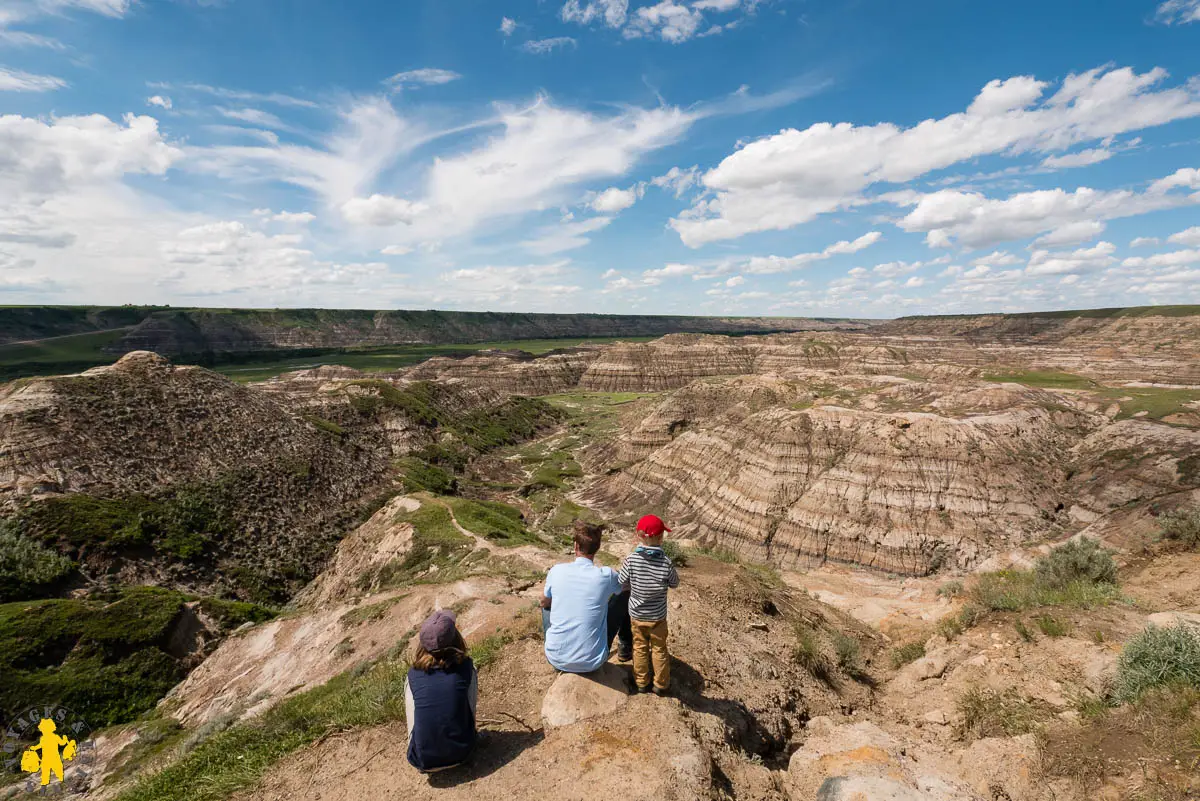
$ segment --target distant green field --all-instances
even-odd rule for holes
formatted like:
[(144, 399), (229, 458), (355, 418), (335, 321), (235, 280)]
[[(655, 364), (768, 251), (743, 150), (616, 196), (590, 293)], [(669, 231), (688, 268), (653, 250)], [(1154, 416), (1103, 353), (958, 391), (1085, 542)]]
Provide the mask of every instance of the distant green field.
[(94, 366), (112, 363), (114, 356), (103, 352), (104, 347), (120, 338), (129, 329), (119, 328), (110, 330), (54, 337), (33, 342), (0, 344), (0, 381), (27, 376), (77, 372)]
[[(656, 337), (600, 337), (503, 341), (467, 344), (421, 345), (401, 345), (372, 348), (335, 350), (302, 356), (258, 357), (241, 357), (252, 361), (216, 365), (211, 368), (241, 382), (262, 381), (289, 371), (328, 365), (342, 365), (366, 371), (389, 371), (413, 365), (436, 356), (466, 356), (485, 349), (522, 350), (537, 355), (557, 349), (622, 341), (650, 341)], [(113, 363), (117, 357), (102, 350), (104, 346), (119, 339), (126, 329), (65, 336), (31, 342), (0, 345), (0, 382), (30, 376), (74, 373), (96, 366)], [(178, 364), (187, 364), (188, 360), (177, 360)]]
[(1047, 389), (1085, 390), (1093, 392), (1095, 399), (1118, 403), (1121, 407), (1116, 419), (1126, 419), (1144, 412), (1141, 416), (1150, 419), (1159, 420), (1174, 414), (1198, 411), (1196, 404), (1200, 404), (1200, 390), (1159, 387), (1117, 387), (1105, 386), (1093, 380), (1070, 373), (1046, 370), (1012, 370), (983, 375), (984, 380), (999, 382), (1011, 382)]
[(1097, 383), (1084, 377), (1069, 373), (1049, 370), (1012, 370), (986, 374), (982, 376), (984, 380), (1003, 383), (1007, 382), (1018, 383), (1034, 387), (1058, 389), (1088, 389), (1098, 387)]

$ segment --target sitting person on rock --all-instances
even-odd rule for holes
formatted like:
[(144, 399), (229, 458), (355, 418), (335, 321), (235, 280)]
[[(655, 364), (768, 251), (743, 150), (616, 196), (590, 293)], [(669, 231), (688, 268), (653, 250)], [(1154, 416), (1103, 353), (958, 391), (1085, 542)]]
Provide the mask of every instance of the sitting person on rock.
[(576, 521), (573, 534), (576, 559), (572, 562), (553, 566), (548, 573), (542, 600), (546, 658), (553, 667), (561, 672), (588, 673), (598, 669), (609, 659), (609, 648), (614, 636), (619, 635), (621, 657), (627, 662), (631, 655), (632, 645), (627, 603), (628, 596), (624, 595), (616, 572), (610, 568), (596, 565), (594, 559), (601, 545), (603, 526)]
[(420, 627), (416, 652), (407, 677), (405, 697), (409, 742), (407, 757), (410, 763), (422, 772), (433, 772), (456, 766), (466, 760), (476, 743), (477, 674), (463, 638), (457, 628), (455, 614), (448, 610), (438, 610), (428, 617)]
[(632, 621), (634, 676), (639, 692), (653, 692), (658, 695), (668, 695), (670, 686), (670, 657), (668, 649), (667, 598), (669, 590), (679, 587), (679, 576), (672, 562), (662, 549), (663, 535), (670, 531), (659, 517), (647, 514), (638, 521), (637, 528), (640, 543), (634, 552), (623, 562), (619, 575), (622, 585), (630, 589), (629, 614)]

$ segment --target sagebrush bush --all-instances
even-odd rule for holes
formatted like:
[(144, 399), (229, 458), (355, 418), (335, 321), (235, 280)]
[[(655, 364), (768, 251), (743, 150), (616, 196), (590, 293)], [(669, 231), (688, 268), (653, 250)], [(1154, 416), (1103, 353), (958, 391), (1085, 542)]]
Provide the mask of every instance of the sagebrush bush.
[(893, 669), (898, 669), (925, 656), (925, 647), (923, 642), (916, 641), (894, 648), (891, 655), (891, 661)]
[(1035, 574), (1040, 585), (1051, 588), (1063, 589), (1075, 582), (1116, 585), (1117, 581), (1117, 568), (1110, 552), (1093, 539), (1083, 537), (1065, 543), (1039, 559), (1035, 566)]
[(1118, 699), (1125, 701), (1135, 701), (1150, 689), (1169, 684), (1176, 684), (1200, 689), (1200, 629), (1184, 624), (1166, 627), (1150, 626), (1130, 639), (1125, 646), (1119, 659), (1114, 691)]
[(21, 536), (10, 523), (2, 523), (0, 527), (0, 601), (30, 600), (50, 595), (69, 578), (76, 568), (74, 562), (37, 542)]
[(1000, 736), (1011, 737), (1031, 732), (1037, 728), (1042, 715), (1029, 699), (1021, 695), (1013, 688), (1001, 692), (979, 687), (971, 687), (959, 698), (957, 705), (960, 718), (960, 734), (973, 739)]
[(1159, 518), (1160, 532), (1162, 538), (1179, 542), (1189, 548), (1193, 549), (1200, 548), (1200, 508), (1178, 510), (1163, 515)]
[(685, 567), (688, 563), (688, 554), (676, 541), (667, 540), (663, 542), (663, 550), (665, 554), (672, 562), (675, 567)]

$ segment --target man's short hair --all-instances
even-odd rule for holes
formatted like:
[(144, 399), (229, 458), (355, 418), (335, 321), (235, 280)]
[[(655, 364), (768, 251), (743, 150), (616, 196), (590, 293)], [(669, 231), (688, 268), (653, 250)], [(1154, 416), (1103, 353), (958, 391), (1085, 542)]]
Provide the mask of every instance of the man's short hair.
[(574, 543), (581, 553), (587, 556), (594, 556), (600, 548), (604, 526), (597, 524), (589, 523), (582, 520), (576, 520), (573, 527), (573, 535)]

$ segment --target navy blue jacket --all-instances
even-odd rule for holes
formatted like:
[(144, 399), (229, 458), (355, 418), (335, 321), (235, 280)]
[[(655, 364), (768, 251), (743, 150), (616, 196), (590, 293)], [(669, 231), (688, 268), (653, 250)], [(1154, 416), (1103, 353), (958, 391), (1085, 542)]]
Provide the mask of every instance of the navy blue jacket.
[(407, 758), (412, 765), (423, 772), (456, 765), (464, 761), (474, 746), (476, 739), (475, 705), (476, 701), (475, 667), (469, 656), (458, 665), (447, 669), (435, 669), (429, 672), (411, 668), (408, 673), (406, 693), (411, 696), (411, 708), (409, 720), (410, 738)]

